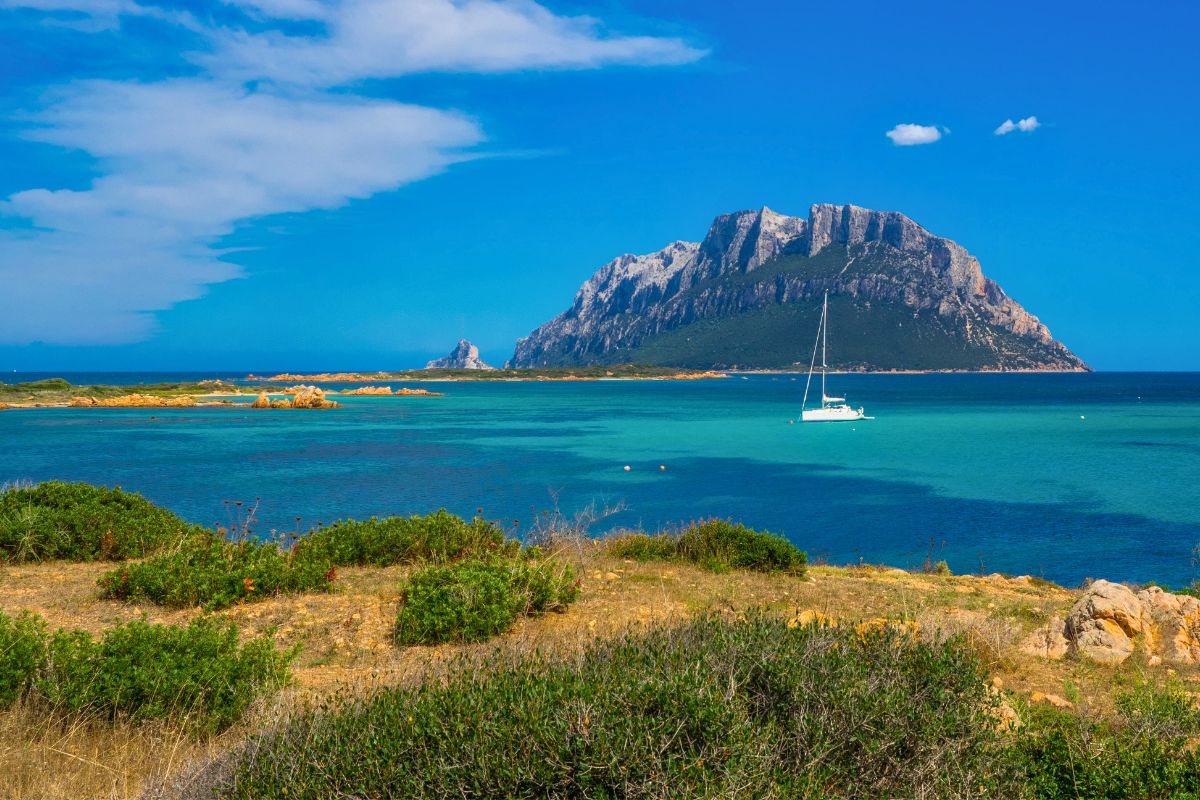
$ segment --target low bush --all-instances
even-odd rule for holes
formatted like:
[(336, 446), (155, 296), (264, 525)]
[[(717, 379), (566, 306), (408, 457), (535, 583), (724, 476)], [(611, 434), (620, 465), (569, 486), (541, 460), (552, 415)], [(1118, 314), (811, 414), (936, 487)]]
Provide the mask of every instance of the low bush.
[[(1022, 729), (1010, 751), (1027, 797), (1049, 800), (1197, 800), (1200, 796), (1200, 753), (1183, 735), (1151, 735), (1127, 716), (1128, 707), (1119, 720), (1102, 720), (1041, 706), (1025, 710)], [(1169, 700), (1168, 720), (1160, 718), (1156, 722), (1177, 723), (1178, 705)]]
[(189, 535), (195, 528), (167, 510), (157, 507), (139, 494), (81, 483), (51, 481), (33, 485), (10, 486), (0, 491), (0, 559), (19, 562), (59, 559), (78, 561), (114, 560), (145, 557)]
[(345, 520), (317, 529), (302, 537), (295, 543), (294, 550), (318, 558), (326, 558), (336, 565), (384, 566), (425, 561), (441, 563), (459, 559), (469, 555), (512, 551), (516, 544), (507, 541), (501, 529), (493, 523), (478, 518), (468, 522), (444, 510), (424, 516), (373, 518), (363, 521)]
[(42, 618), (25, 611), (13, 618), (0, 611), (0, 709), (9, 707), (33, 685), (45, 661), (47, 636), (46, 626)]
[(277, 651), (269, 637), (259, 637), (240, 645), (237, 625), (202, 616), (186, 626), (160, 625), (137, 621), (111, 628), (98, 642), (84, 631), (59, 631), (50, 638), (45, 676), (38, 683), (43, 694), (58, 709), (136, 720), (167, 718), (184, 721), (200, 732), (217, 732), (238, 721), (258, 695), (276, 689), (286, 681), (292, 653)]
[(807, 555), (781, 536), (768, 532), (761, 532), (723, 520), (713, 519), (694, 524), (677, 533), (647, 534), (625, 534), (611, 538), (606, 545), (609, 556), (639, 560), (686, 560), (716, 572), (740, 569), (768, 572), (782, 571), (802, 575), (807, 565)]
[(254, 540), (230, 541), (218, 531), (202, 531), (161, 554), (142, 562), (128, 564), (103, 576), (98, 583), (105, 597), (128, 600), (148, 600), (160, 605), (180, 608), (202, 606), (210, 610), (223, 608), (241, 602), (250, 602), (277, 594), (310, 591), (329, 591), (336, 574), (331, 563), (316, 554), (282, 550), (275, 542)]
[(811, 626), (789, 629), (782, 621), (754, 616), (738, 622), (712, 618), (593, 644), (581, 658), (561, 663), (542, 656), (495, 656), (490, 663), (462, 665), (443, 680), (383, 691), (365, 700), (333, 703), (255, 741), (227, 767), (215, 794), (222, 798), (325, 797), (485, 798), (748, 797), (999, 797), (1008, 775), (989, 715), (990, 697), (971, 654), (955, 642), (928, 644), (892, 630), (860, 637), (852, 631)]
[(480, 558), (463, 560), (447, 566), (429, 566), (414, 572), (404, 590), (403, 603), (397, 619), (396, 638), (399, 644), (434, 644), (452, 641), (470, 642), (486, 640), (507, 630), (521, 615), (533, 615), (565, 609), (578, 595), (579, 586), (571, 566), (552, 560), (533, 560), (525, 558)]

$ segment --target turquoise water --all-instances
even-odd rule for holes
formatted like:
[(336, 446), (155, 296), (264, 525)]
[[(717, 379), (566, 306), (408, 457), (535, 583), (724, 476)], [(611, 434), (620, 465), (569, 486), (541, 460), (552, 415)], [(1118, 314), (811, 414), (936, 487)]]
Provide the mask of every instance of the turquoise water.
[[(328, 412), (263, 412), (246, 409), (13, 410), (0, 413), (0, 480), (83, 480), (132, 488), (200, 523), (226, 522), (225, 500), (260, 501), (260, 531), (301, 527), (346, 516), (425, 512), (441, 507), (469, 516), (477, 510), (525, 529), (534, 515), (555, 505), (568, 514), (592, 502), (624, 502), (626, 510), (599, 526), (638, 525), (651, 530), (703, 516), (720, 515), (783, 533), (818, 559), (919, 566), (931, 548), (957, 572), (1030, 573), (1073, 585), (1088, 576), (1184, 584), (1196, 576), (1191, 554), (1200, 539), (1200, 374), (1090, 374), (1086, 375), (837, 375), (832, 386), (877, 419), (851, 424), (795, 425), (804, 377), (765, 376), (694, 382), (444, 383), (442, 398), (342, 398), (346, 408)], [(131, 380), (131, 376), (67, 376), (75, 382)], [(179, 376), (137, 376), (155, 381)]]

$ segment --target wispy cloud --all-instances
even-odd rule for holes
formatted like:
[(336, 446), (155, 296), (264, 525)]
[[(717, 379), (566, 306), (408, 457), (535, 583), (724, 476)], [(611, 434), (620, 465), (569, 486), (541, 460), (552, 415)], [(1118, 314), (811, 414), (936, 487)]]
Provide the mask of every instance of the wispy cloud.
[(347, 0), (323, 5), (305, 0), (245, 0), (240, 4), (271, 18), (302, 19), (323, 23), (323, 33), (313, 36), (290, 36), (278, 31), (254, 35), (243, 30), (221, 31), (215, 38), (213, 51), (200, 59), (215, 74), (236, 78), (265, 78), (279, 82), (329, 86), (356, 80), (428, 71), (469, 72), (499, 72), (520, 69), (588, 69), (612, 64), (669, 65), (690, 62), (702, 57), (705, 52), (677, 38), (608, 35), (599, 21), (587, 16), (563, 17), (531, 2), (479, 2), (455, 3), (448, 0)]
[(75, 84), (37, 119), (46, 125), (33, 135), (42, 141), (89, 151), (108, 168), (86, 191), (33, 189), (12, 195), (0, 210), (32, 221), (34, 231), (11, 231), (0, 240), (0, 283), (6, 287), (0, 306), (0, 341), (107, 342), (135, 340), (153, 331), (154, 318), (146, 313), (201, 294), (203, 285), (239, 276), (238, 267), (219, 259), (212, 245), (240, 220), (277, 213), (333, 207), (431, 175), (468, 154), (466, 149), (484, 140), (478, 124), (458, 114), (399, 103), (318, 95), (306, 98), (279, 98), (205, 80), (179, 80), (149, 84), (90, 82)]
[(885, 134), (896, 146), (907, 146), (928, 144), (938, 141), (942, 136), (944, 129), (934, 125), (922, 125), (905, 123), (897, 125)]
[(1006, 135), (1011, 132), (1018, 131), (1027, 133), (1035, 130), (1041, 126), (1036, 116), (1030, 116), (1014, 122), (1012, 119), (1007, 119), (999, 126), (995, 129), (994, 134), (1000, 136)]
[[(271, 214), (330, 208), (436, 174), (455, 162), (474, 157), (486, 137), (478, 123), (462, 113), (354, 95), (345, 85), (358, 80), (430, 71), (493, 72), (532, 69), (583, 69), (615, 64), (651, 65), (684, 63), (704, 54), (679, 39), (611, 34), (592, 18), (560, 16), (529, 0), (408, 0), (239, 0), (247, 27), (193, 27), (193, 19), (167, 18), (201, 34), (208, 47), (190, 57), (201, 71), (193, 77), (143, 82), (79, 80), (50, 93), (43, 108), (31, 112), (28, 138), (88, 153), (97, 160), (99, 174), (85, 190), (29, 189), (0, 200), (0, 214), (26, 223), (0, 229), (0, 342), (102, 343), (139, 340), (153, 331), (156, 311), (201, 295), (206, 285), (238, 277), (240, 269), (220, 257), (219, 240), (240, 222)], [(73, 15), (97, 28), (153, 9), (125, 0), (0, 0), (0, 8), (18, 7)], [(296, 36), (297, 22), (314, 24), (312, 35)]]

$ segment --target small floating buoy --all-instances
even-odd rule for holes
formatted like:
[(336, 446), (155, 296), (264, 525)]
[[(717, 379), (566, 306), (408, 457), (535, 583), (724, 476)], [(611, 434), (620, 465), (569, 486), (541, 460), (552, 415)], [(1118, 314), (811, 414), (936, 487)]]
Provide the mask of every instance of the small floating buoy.
[(1085, 418), (1085, 416), (1084, 415), (1080, 415), (1080, 420), (1084, 420)]
[(660, 465), (660, 471), (665, 471), (666, 469), (665, 465)]
[(623, 468), (625, 472), (631, 471), (631, 466), (629, 465), (625, 465)]

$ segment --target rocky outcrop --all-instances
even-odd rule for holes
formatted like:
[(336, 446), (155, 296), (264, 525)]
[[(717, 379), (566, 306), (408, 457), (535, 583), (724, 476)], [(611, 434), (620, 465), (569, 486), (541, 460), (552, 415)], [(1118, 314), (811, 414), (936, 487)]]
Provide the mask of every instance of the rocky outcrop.
[(391, 386), (364, 386), (338, 392), (338, 394), (347, 395), (388, 396), (443, 396), (445, 394), (423, 389), (414, 389), (403, 387), (394, 390)]
[[(771, 306), (815, 304), (828, 291), (832, 298), (846, 298), (869, 315), (885, 307), (898, 308), (912, 320), (921, 315), (936, 318), (945, 338), (956, 339), (955, 346), (980, 349), (978, 368), (1079, 370), (1087, 367), (1051, 335), (1049, 330), (983, 274), (978, 261), (954, 241), (933, 235), (905, 215), (845, 205), (812, 205), (807, 218), (783, 215), (766, 208), (717, 216), (702, 243), (676, 241), (656, 253), (622, 256), (601, 267), (579, 290), (571, 307), (518, 342), (510, 367), (564, 366), (617, 361), (624, 352), (637, 361), (637, 348), (659, 335), (705, 320), (721, 319)], [(883, 363), (887, 356), (871, 356), (841, 366), (876, 368), (907, 368), (904, 363)], [(796, 347), (794, 362), (807, 355)]]
[(1138, 652), (1152, 661), (1159, 660), (1179, 664), (1200, 664), (1200, 600), (1194, 597), (1169, 593), (1155, 586), (1136, 592), (1122, 584), (1099, 580), (1092, 583), (1071, 609), (1065, 620), (1055, 618), (1026, 638), (1022, 645), (1023, 651), (1051, 658), (1060, 658), (1068, 653), (1100, 663), (1114, 664), (1123, 662)]
[(324, 390), (314, 386), (304, 385), (298, 385), (287, 388), (286, 392), (293, 395), (290, 399), (277, 398), (273, 399), (265, 392), (259, 394), (249, 406), (254, 409), (323, 409), (340, 408), (340, 403), (326, 399)]
[(190, 396), (164, 397), (134, 393), (115, 397), (104, 398), (84, 397), (73, 397), (69, 402), (69, 407), (193, 407), (197, 405), (196, 400)]
[(1101, 663), (1120, 663), (1129, 657), (1139, 645), (1148, 654), (1153, 644), (1153, 634), (1140, 599), (1125, 585), (1099, 580), (1094, 582), (1070, 610), (1064, 625), (1064, 635), (1070, 644), (1071, 651)]
[(338, 403), (326, 399), (324, 390), (314, 386), (299, 386), (294, 388), (295, 394), (290, 403), (290, 407), (302, 409), (321, 409), (338, 407)]
[(466, 339), (461, 339), (450, 353), (445, 357), (429, 361), (426, 365), (426, 369), (451, 369), (490, 370), (495, 369), (484, 362), (480, 357), (478, 348)]

